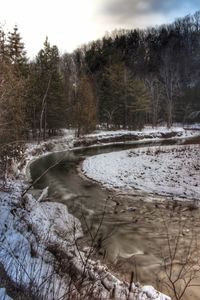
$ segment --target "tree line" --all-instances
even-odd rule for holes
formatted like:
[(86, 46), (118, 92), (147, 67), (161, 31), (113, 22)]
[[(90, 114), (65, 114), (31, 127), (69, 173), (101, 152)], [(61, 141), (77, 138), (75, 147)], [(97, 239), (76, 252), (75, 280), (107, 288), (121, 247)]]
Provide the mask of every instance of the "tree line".
[(142, 128), (146, 123), (156, 126), (165, 122), (169, 128), (173, 122), (179, 122), (183, 123), (199, 121), (200, 101), (200, 56), (200, 11), (177, 20), (171, 24), (145, 29), (147, 30), (124, 30), (116, 31), (100, 40), (95, 41), (75, 51), (74, 56), (80, 68), (85, 68), (85, 73), (92, 78), (93, 85), (97, 99), (98, 107), (97, 113), (99, 122), (114, 126), (132, 129), (137, 128)]
[(22, 39), (17, 27), (7, 34), (0, 27), (0, 145), (31, 138), (40, 140), (54, 134), (61, 128), (72, 127), (76, 129), (77, 135), (84, 134), (95, 129), (98, 123), (110, 128), (141, 129), (146, 123), (155, 126), (166, 123), (169, 128), (173, 122), (194, 122), (199, 120), (200, 100), (200, 12), (196, 13), (177, 20), (171, 24), (154, 27), (143, 30), (118, 30), (106, 35), (101, 39), (92, 42), (77, 49), (71, 54), (66, 53), (60, 56), (57, 46), (51, 45), (47, 37), (43, 47), (31, 62), (27, 57)]

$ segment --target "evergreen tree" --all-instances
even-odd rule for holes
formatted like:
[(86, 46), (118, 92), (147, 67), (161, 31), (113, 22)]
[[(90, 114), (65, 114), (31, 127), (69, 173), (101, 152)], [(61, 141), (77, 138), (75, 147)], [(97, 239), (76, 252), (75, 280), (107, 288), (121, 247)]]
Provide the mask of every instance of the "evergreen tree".
[[(32, 130), (35, 134), (37, 128), (44, 139), (46, 138), (47, 130), (49, 131), (49, 134), (54, 134), (56, 130), (62, 127), (66, 127), (66, 107), (63, 95), (63, 85), (62, 80), (59, 69), (59, 56), (58, 49), (55, 45), (51, 47), (47, 37), (44, 44), (44, 48), (40, 50), (36, 58), (36, 61), (32, 63), (31, 70), (31, 74), (29, 78), (28, 99), (29, 104), (26, 110), (30, 113), (28, 119), (34, 121), (31, 121)], [(35, 108), (30, 111), (30, 107)]]
[(20, 72), (20, 75), (27, 75), (27, 61), (25, 47), (19, 32), (18, 33), (18, 28), (16, 25), (13, 30), (13, 32), (9, 32), (8, 34), (6, 46), (7, 53), (8, 57), (11, 62), (15, 67), (15, 71), (18, 72)]
[(104, 79), (100, 96), (100, 102), (101, 100), (100, 108), (104, 113), (104, 119), (109, 123), (109, 127), (111, 124), (118, 126), (123, 125), (123, 128), (128, 128), (137, 127), (136, 123), (138, 122), (138, 127), (142, 127), (144, 124), (144, 118), (149, 110), (149, 102), (148, 93), (142, 81), (135, 78), (131, 71), (122, 63), (116, 63), (107, 68), (104, 74)]
[[(8, 143), (12, 141), (18, 140), (24, 138), (24, 134), (26, 129), (25, 118), (25, 86), (26, 82), (25, 79), (19, 71), (17, 71), (19, 61), (17, 61), (17, 54), (14, 61), (11, 55), (12, 51), (11, 42), (11, 36), (9, 32), (8, 37), (1, 28), (0, 33), (0, 99), (1, 137), (1, 141)], [(23, 56), (25, 60), (25, 55), (22, 44), (21, 44), (19, 52), (17, 49), (17, 45), (14, 46), (18, 54), (18, 57)], [(18, 35), (16, 27), (15, 29), (16, 36)]]
[(0, 61), (2, 62), (6, 59), (7, 55), (6, 42), (6, 35), (1, 27), (0, 28)]
[(14, 66), (6, 61), (1, 61), (0, 64), (0, 167), (1, 171), (0, 177), (6, 181), (6, 174), (9, 168), (12, 158), (20, 157), (22, 152), (21, 151), (23, 147), (26, 128), (25, 119), (25, 108), (24, 97), (25, 85), (23, 77), (17, 76), (14, 70)]

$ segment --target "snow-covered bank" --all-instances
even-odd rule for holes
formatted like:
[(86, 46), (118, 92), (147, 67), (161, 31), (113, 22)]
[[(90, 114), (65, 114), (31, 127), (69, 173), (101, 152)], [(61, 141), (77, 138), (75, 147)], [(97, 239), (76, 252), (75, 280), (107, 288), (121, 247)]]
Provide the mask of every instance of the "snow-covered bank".
[[(80, 141), (80, 146), (83, 139), (88, 140), (90, 145), (96, 144), (96, 139), (98, 139), (97, 145), (109, 142), (114, 142), (118, 139), (122, 142), (130, 138), (144, 141), (145, 138), (154, 139), (166, 138), (189, 137), (196, 135), (194, 131), (186, 131), (177, 128), (170, 131), (165, 129), (157, 128), (156, 130), (146, 129), (142, 132), (127, 132), (121, 131), (107, 132), (102, 132), (94, 135), (90, 135), (80, 139), (75, 140), (73, 132), (64, 136), (39, 144), (29, 144), (25, 153), (23, 160), (14, 165), (13, 172), (18, 178), (18, 180), (13, 178), (8, 184), (12, 189), (8, 192), (0, 192), (0, 213), (1, 217), (0, 222), (0, 263), (2, 263), (12, 281), (23, 289), (28, 294), (27, 299), (31, 298), (32, 294), (37, 294), (42, 299), (68, 299), (69, 296), (78, 298), (82, 297), (91, 298), (91, 288), (93, 292), (92, 297), (113, 298), (127, 299), (128, 295), (130, 299), (163, 299), (169, 299), (158, 292), (151, 287), (144, 287), (132, 284), (131, 290), (131, 294), (129, 294), (129, 283), (122, 282), (115, 277), (103, 266), (98, 262), (93, 261), (88, 258), (88, 252), (82, 252), (78, 247), (76, 240), (82, 233), (79, 221), (70, 214), (69, 215), (66, 205), (50, 202), (43, 202), (43, 196), (36, 199), (32, 196), (27, 194), (22, 200), (21, 193), (26, 187), (24, 183), (25, 170), (31, 159), (35, 159), (39, 156), (54, 151), (60, 151), (74, 148), (75, 141)], [(5, 294), (5, 289), (1, 292)]]
[[(88, 256), (87, 252), (80, 251), (76, 243), (76, 239), (82, 235), (80, 223), (76, 218), (69, 214), (65, 205), (51, 202), (44, 202), (40, 203), (29, 194), (22, 201), (21, 196), (21, 187), (19, 183), (18, 186), (13, 187), (12, 194), (5, 194), (3, 199), (1, 196), (0, 215), (1, 215), (0, 224), (0, 236), (1, 240), (0, 249), (0, 260), (11, 280), (26, 291), (26, 296), (31, 298), (32, 295), (36, 295), (41, 299), (68, 299), (85, 297), (85, 299), (97, 298), (110, 299), (135, 299), (159, 299), (165, 300), (169, 299), (155, 290), (151, 287), (132, 284), (131, 291), (129, 291), (129, 284), (119, 280), (110, 273), (107, 269), (98, 262), (92, 261)], [(81, 286), (77, 285), (82, 281)]]
[(150, 127), (146, 127), (140, 131), (121, 130), (111, 131), (98, 131), (92, 134), (84, 135), (86, 136), (81, 137), (74, 142), (74, 146), (85, 146), (113, 143), (122, 143), (126, 141), (148, 141), (155, 140), (184, 138), (188, 138), (200, 135), (199, 130), (188, 130), (181, 127), (173, 127), (169, 129), (165, 127), (160, 127), (154, 128)]
[(167, 195), (172, 195), (194, 199), (200, 199), (200, 149), (199, 145), (192, 145), (188, 146), (181, 146), (155, 147), (115, 152), (107, 154), (103, 154), (87, 158), (83, 163), (83, 171), (86, 175), (88, 177), (100, 182), (107, 187), (111, 188), (128, 190), (133, 189), (140, 189), (144, 191)]
[(200, 124), (199, 123), (195, 123), (193, 124), (189, 124), (184, 126), (184, 129), (187, 129), (192, 130), (190, 129), (196, 130), (200, 130)]
[[(53, 256), (46, 251), (46, 246), (44, 242), (44, 239), (50, 239), (55, 236), (53, 232), (54, 226), (50, 227), (51, 216), (55, 219), (55, 224), (57, 225), (58, 220), (54, 217), (60, 218), (56, 208), (51, 203), (50, 205), (46, 204), (45, 211), (43, 206), (38, 204), (36, 200), (29, 195), (24, 199), (21, 198), (21, 194), (23, 186), (18, 182), (16, 180), (10, 193), (1, 194), (1, 198), (0, 213), (1, 217), (0, 222), (0, 236), (1, 240), (0, 249), (0, 261), (12, 282), (18, 286), (21, 290), (25, 290), (25, 294), (31, 298), (32, 295), (36, 295), (42, 297), (48, 295), (47, 290), (55, 290), (49, 294), (50, 299), (54, 293), (61, 296), (65, 290), (65, 282), (54, 270), (54, 265), (55, 261)], [(37, 227), (38, 225), (43, 225), (41, 231), (41, 226), (38, 232)], [(65, 227), (70, 222), (65, 222)], [(50, 218), (46, 216), (48, 212)], [(67, 220), (68, 215), (67, 213), (66, 218)], [(43, 237), (42, 241), (41, 234)], [(40, 231), (40, 236), (38, 235)]]
[[(81, 298), (89, 299), (93, 298), (98, 299), (107, 299), (160, 300), (166, 300), (170, 298), (156, 291), (153, 287), (147, 286), (142, 287), (138, 284), (131, 284), (119, 280), (108, 271), (106, 267), (97, 262), (91, 260), (88, 251), (80, 251), (76, 241), (82, 234), (80, 223), (76, 218), (69, 213), (66, 206), (62, 204), (50, 202), (41, 202), (30, 194), (26, 194), (22, 199), (21, 194), (25, 188), (25, 184), (19, 180), (13, 179), (9, 182), (10, 192), (0, 192), (0, 261), (13, 283), (19, 287), (29, 300), (34, 294), (40, 299), (83, 299)], [(18, 177), (23, 176), (24, 169), (30, 159), (35, 155), (39, 155), (49, 150), (48, 144), (39, 146), (29, 146), (24, 159), (24, 163), (15, 166), (16, 172), (19, 165), (21, 173), (15, 172)], [(59, 149), (59, 142), (57, 139), (57, 144)]]

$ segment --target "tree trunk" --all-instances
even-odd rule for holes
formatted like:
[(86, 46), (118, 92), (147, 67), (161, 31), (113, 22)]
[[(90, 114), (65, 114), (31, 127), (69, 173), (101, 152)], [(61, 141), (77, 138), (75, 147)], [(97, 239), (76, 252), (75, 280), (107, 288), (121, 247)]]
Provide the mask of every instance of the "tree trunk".
[[(40, 126), (39, 133), (39, 137), (40, 139), (42, 135), (43, 121), (44, 123), (44, 128), (43, 137), (45, 136), (46, 138), (46, 99), (48, 95), (48, 93), (50, 86), (52, 76), (51, 74), (48, 82), (47, 88), (42, 101), (42, 109), (40, 117)], [(45, 119), (44, 117), (45, 115)]]

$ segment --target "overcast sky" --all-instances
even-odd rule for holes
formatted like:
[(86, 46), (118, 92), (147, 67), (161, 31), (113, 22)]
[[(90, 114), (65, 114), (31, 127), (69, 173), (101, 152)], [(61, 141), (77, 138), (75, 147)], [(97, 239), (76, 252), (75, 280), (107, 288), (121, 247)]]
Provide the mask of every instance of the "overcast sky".
[(32, 58), (42, 47), (46, 36), (48, 36), (51, 44), (56, 44), (61, 52), (65, 51), (70, 52), (80, 45), (103, 36), (106, 31), (111, 31), (115, 29), (126, 28), (143, 28), (148, 26), (157, 25), (173, 21), (176, 17), (180, 17), (192, 13), (200, 9), (200, 0), (56, 0), (0, 0), (0, 23), (4, 25), (4, 29), (10, 30), (14, 25), (18, 25), (21, 34), (28, 54)]

